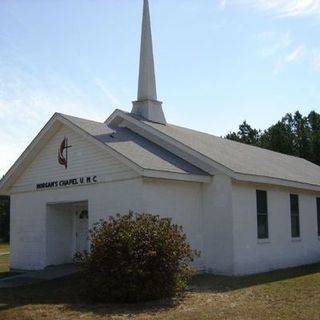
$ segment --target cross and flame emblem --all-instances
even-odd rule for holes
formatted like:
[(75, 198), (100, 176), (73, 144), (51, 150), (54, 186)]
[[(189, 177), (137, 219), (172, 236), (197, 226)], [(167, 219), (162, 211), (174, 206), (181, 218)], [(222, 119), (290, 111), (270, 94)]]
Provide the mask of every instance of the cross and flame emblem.
[(68, 149), (72, 147), (73, 146), (68, 145), (68, 138), (65, 137), (61, 143), (60, 147), (58, 150), (58, 163), (63, 166), (64, 166), (66, 170), (68, 167)]

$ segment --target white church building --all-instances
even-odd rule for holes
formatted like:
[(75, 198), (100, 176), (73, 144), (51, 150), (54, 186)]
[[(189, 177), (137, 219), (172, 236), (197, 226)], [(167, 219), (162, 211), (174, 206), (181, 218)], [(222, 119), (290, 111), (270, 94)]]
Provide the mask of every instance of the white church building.
[(306, 160), (239, 143), (167, 123), (161, 104), (157, 98), (148, 0), (144, 0), (138, 96), (130, 113), (116, 109), (103, 123), (57, 113), (48, 122), (0, 182), (0, 194), (11, 195), (11, 245), (10, 269), (38, 270), (51, 265), (70, 263), (75, 252), (88, 249), (88, 231), (93, 224), (109, 216), (130, 211), (146, 212), (173, 218), (174, 222), (182, 225), (193, 248), (201, 250), (201, 256), (195, 263), (199, 270), (228, 275), (241, 275), (312, 263), (320, 261), (320, 167)]

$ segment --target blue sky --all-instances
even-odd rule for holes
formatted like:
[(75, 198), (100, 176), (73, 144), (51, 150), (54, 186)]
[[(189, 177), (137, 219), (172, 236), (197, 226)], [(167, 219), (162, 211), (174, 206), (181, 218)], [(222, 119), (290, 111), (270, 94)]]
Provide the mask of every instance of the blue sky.
[[(158, 92), (159, 99), (163, 101), (168, 122), (221, 136), (236, 128), (244, 120), (259, 128), (264, 129), (279, 119), (287, 112), (293, 112), (298, 109), (305, 113), (313, 109), (320, 111), (320, 0), (150, 0)], [(141, 0), (2, 0), (0, 4), (0, 175), (4, 174), (55, 111), (102, 121), (116, 108), (131, 111), (131, 101), (136, 98), (142, 6)]]

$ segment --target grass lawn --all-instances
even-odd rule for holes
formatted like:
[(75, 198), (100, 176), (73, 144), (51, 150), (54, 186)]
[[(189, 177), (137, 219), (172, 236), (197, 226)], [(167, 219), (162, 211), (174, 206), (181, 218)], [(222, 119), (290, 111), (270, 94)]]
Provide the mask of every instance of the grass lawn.
[(2, 253), (9, 252), (9, 244), (7, 243), (0, 243), (0, 254)]
[(0, 279), (9, 275), (8, 263), (9, 257), (8, 255), (4, 256), (1, 256), (0, 259)]
[[(8, 255), (4, 256), (0, 256), (0, 278), (2, 278), (9, 275), (8, 263), (9, 257)], [(5, 243), (0, 243), (0, 254), (9, 252), (9, 244)]]
[(9, 256), (7, 255), (5, 256), (1, 256), (0, 259), (0, 275), (1, 277), (1, 273), (6, 272), (8, 272), (8, 262)]
[(74, 320), (78, 319), (89, 320), (116, 319), (120, 320), (132, 318), (141, 320), (150, 319), (194, 320), (235, 319), (255, 320), (260, 319), (306, 319), (310, 320), (320, 319), (320, 264), (310, 266), (280, 271), (252, 276), (235, 278), (207, 275), (202, 275), (195, 277), (190, 288), (184, 297), (176, 301), (164, 301), (135, 305), (95, 304), (87, 304), (80, 294), (79, 275), (22, 288), (8, 289), (0, 289), (0, 320), (25, 320), (46, 319), (51, 320), (55, 319)]

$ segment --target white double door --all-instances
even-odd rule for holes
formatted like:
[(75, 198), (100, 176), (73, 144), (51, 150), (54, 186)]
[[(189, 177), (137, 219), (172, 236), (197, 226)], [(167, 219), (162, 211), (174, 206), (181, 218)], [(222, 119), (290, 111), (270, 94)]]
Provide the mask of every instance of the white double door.
[(77, 206), (74, 208), (73, 227), (74, 249), (74, 253), (79, 252), (88, 251), (89, 247), (89, 230), (88, 215), (88, 211), (86, 206)]

